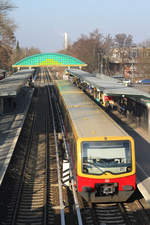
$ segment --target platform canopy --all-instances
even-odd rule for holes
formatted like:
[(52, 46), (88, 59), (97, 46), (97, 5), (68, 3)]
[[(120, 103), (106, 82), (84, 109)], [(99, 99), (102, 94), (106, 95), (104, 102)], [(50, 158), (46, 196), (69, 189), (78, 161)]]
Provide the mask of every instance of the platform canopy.
[(8, 97), (12, 96), (10, 97), (16, 96), (19, 91), (25, 84), (32, 75), (34, 71), (35, 70), (21, 70), (9, 76), (2, 80), (0, 80), (0, 98), (3, 97)]
[(68, 55), (56, 53), (46, 53), (42, 54), (38, 54), (27, 57), (19, 61), (12, 66), (13, 67), (41, 67), (45, 66), (52, 67), (83, 67), (88, 65), (84, 63), (84, 62), (78, 59)]
[(145, 102), (147, 98), (147, 100), (150, 101), (150, 94), (144, 91), (134, 87), (126, 86), (123, 82), (103, 74), (92, 74), (81, 70), (75, 69), (68, 69), (68, 71), (70, 74), (71, 75), (78, 78), (82, 83), (86, 83), (89, 87), (95, 88), (96, 90), (108, 95), (113, 96), (123, 96), (141, 98), (145, 98)]

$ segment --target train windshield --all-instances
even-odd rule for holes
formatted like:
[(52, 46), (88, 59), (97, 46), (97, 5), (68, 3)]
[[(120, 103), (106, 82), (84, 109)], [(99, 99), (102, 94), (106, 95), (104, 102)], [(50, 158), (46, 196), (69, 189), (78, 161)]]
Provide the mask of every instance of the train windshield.
[(82, 142), (82, 172), (86, 174), (94, 174), (99, 175), (103, 174), (107, 172), (114, 174), (118, 174), (131, 172), (132, 168), (131, 144), (129, 140), (119, 140), (117, 141), (112, 141), (86, 142)]

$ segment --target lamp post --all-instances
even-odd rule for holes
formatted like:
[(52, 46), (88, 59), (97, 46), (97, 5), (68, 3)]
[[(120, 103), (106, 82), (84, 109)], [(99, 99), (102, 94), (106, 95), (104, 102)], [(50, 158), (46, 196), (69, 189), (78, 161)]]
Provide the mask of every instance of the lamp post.
[(130, 56), (132, 61), (131, 62), (131, 68), (130, 66), (131, 70), (131, 80), (133, 84), (134, 78), (134, 73), (136, 70), (136, 61), (138, 53), (137, 50), (136, 46), (133, 46), (131, 49), (131, 51)]
[(135, 57), (132, 57), (131, 71), (131, 78), (132, 84), (134, 80), (134, 76), (135, 66)]
[(104, 53), (102, 49), (101, 50), (101, 54), (100, 52), (101, 58), (101, 71), (100, 71), (102, 75), (103, 73), (103, 55)]
[(97, 52), (98, 60), (98, 72), (101, 72), (99, 73), (103, 74), (103, 57), (104, 53), (103, 49), (99, 48), (98, 48), (96, 52)]

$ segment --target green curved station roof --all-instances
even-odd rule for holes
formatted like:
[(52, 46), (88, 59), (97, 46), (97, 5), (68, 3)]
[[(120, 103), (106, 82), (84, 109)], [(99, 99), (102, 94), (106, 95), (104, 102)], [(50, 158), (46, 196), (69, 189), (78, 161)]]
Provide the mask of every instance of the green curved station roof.
[(12, 66), (15, 67), (34, 67), (49, 66), (53, 67), (62, 66), (64, 67), (69, 66), (78, 66), (80, 67), (87, 66), (84, 62), (78, 59), (68, 55), (56, 53), (45, 53), (43, 54), (38, 54), (27, 57), (19, 61)]

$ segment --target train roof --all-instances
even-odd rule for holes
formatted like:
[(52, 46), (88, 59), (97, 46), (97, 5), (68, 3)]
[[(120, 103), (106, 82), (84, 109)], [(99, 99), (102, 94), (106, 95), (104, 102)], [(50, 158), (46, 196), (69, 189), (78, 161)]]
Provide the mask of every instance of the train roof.
[(56, 85), (59, 90), (61, 96), (66, 107), (68, 112), (69, 112), (72, 123), (72, 125), (76, 131), (77, 136), (81, 138), (85, 138), (108, 137), (129, 136), (122, 128), (118, 126), (118, 124), (111, 119), (106, 113), (81, 90), (73, 86), (71, 82), (69, 81), (56, 81)]

